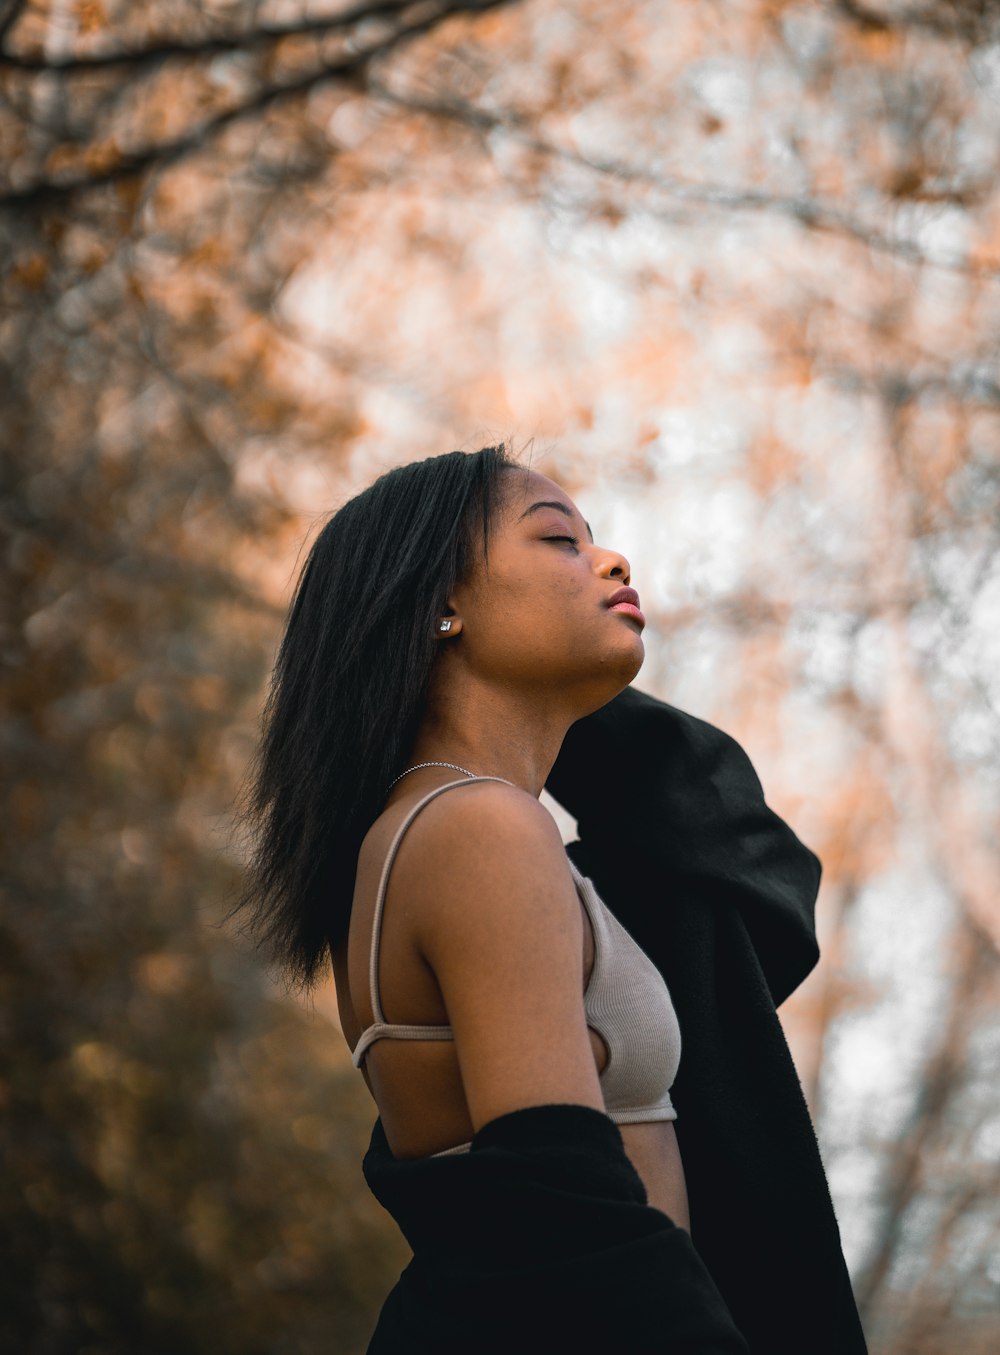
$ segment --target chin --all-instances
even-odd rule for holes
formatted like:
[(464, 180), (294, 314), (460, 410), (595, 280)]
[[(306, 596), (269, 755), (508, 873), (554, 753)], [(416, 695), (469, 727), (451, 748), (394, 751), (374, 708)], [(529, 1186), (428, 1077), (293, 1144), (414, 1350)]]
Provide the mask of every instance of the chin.
[(627, 688), (640, 671), (645, 656), (641, 642), (633, 651), (631, 655), (618, 655), (603, 666), (599, 683), (589, 690), (588, 697), (575, 719), (583, 718), (606, 705)]
[(608, 674), (619, 682), (618, 691), (628, 686), (641, 670), (645, 659), (645, 650), (641, 635), (634, 636), (634, 643), (626, 650), (622, 649), (607, 663), (606, 670)]

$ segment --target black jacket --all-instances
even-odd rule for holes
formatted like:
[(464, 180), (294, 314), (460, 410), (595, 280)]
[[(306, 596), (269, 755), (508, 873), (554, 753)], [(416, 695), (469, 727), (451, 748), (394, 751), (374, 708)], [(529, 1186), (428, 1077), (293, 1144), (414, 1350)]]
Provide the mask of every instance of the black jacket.
[(813, 918), (822, 864), (765, 802), (761, 784), (744, 750), (723, 730), (629, 687), (607, 705), (570, 728), (546, 788), (577, 819), (579, 838), (566, 848), (573, 861), (664, 974), (678, 1015), (683, 1051), (672, 1094), (690, 1205), (691, 1235), (649, 1204), (613, 1121), (588, 1106), (537, 1106), (499, 1117), (478, 1130), (469, 1154), (396, 1162), (377, 1119), (363, 1167), (369, 1187), (400, 1225), (415, 1254), (383, 1307), (369, 1355), (400, 1351), (526, 1352), (559, 1349), (638, 1355), (867, 1355), (814, 1128), (775, 1009), (819, 961)]

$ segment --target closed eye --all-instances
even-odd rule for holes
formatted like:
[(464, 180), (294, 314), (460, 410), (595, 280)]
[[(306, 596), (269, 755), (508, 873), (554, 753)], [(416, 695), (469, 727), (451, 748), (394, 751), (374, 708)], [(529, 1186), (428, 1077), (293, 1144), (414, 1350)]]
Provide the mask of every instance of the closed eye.
[(579, 546), (579, 539), (572, 536), (551, 536), (542, 539), (550, 541), (567, 541), (575, 546)]

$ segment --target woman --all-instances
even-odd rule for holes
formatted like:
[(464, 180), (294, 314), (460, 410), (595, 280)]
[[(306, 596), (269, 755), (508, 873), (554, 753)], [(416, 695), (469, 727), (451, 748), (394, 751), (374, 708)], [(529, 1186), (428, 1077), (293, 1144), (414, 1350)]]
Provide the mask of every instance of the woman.
[[(389, 472), (338, 511), (317, 539), (301, 574), (275, 670), (250, 810), (261, 825), (247, 892), (261, 934), (300, 978), (310, 982), (330, 952), (345, 1036), (379, 1110), (365, 1175), (410, 1241), (415, 1255), (384, 1307), (369, 1351), (550, 1349), (554, 1342), (580, 1349), (777, 1354), (777, 1326), (761, 1327), (738, 1279), (731, 1287), (758, 1341), (749, 1346), (702, 1255), (670, 1093), (689, 1039), (656, 955), (647, 954), (593, 885), (609, 878), (607, 860), (583, 876), (538, 797), (561, 763), (571, 774), (559, 796), (581, 820), (581, 848), (613, 842), (621, 875), (652, 858), (626, 808), (656, 769), (650, 762), (604, 780), (585, 764), (591, 735), (633, 699), (674, 710), (626, 689), (643, 663), (642, 617), (625, 556), (596, 542), (571, 498), (549, 478), (518, 466), (501, 447), (431, 458)], [(757, 937), (799, 932), (801, 918), (782, 928), (782, 900), (769, 909), (759, 888)], [(829, 1349), (864, 1350), (844, 1271), (837, 1296), (852, 1343)], [(797, 868), (818, 886), (817, 862), (783, 824), (781, 867), (795, 843)], [(584, 834), (594, 809), (573, 790), (590, 781), (604, 828)], [(798, 1329), (798, 1351), (827, 1349)], [(709, 967), (701, 976), (702, 1002), (718, 979)], [(703, 960), (693, 951), (673, 965)]]

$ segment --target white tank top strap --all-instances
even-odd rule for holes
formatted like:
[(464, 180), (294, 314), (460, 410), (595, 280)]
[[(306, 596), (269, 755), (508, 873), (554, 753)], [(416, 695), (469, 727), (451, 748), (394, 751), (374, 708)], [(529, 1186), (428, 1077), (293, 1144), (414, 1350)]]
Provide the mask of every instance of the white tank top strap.
[(363, 1058), (370, 1045), (380, 1038), (389, 1035), (396, 1039), (411, 1040), (451, 1040), (453, 1037), (450, 1025), (444, 1026), (438, 1025), (398, 1024), (394, 1025), (377, 1020), (364, 1031), (352, 1053), (352, 1060), (355, 1067), (360, 1067)]
[[(473, 778), (465, 777), (436, 788), (423, 797), (408, 813), (394, 835), (382, 869), (375, 904), (369, 968), (370, 995), (374, 1021), (353, 1053), (358, 1060), (369, 1042), (387, 1025), (379, 998), (377, 978), (378, 954), (382, 916), (389, 874), (398, 848), (407, 829), (421, 810), (435, 798), (454, 787), (484, 781), (493, 781), (513, 785), (508, 779), (495, 776), (478, 776)], [(450, 1032), (439, 1026), (412, 1026), (403, 1026), (411, 1038), (450, 1038)], [(408, 1037), (400, 1031), (404, 1038)]]

